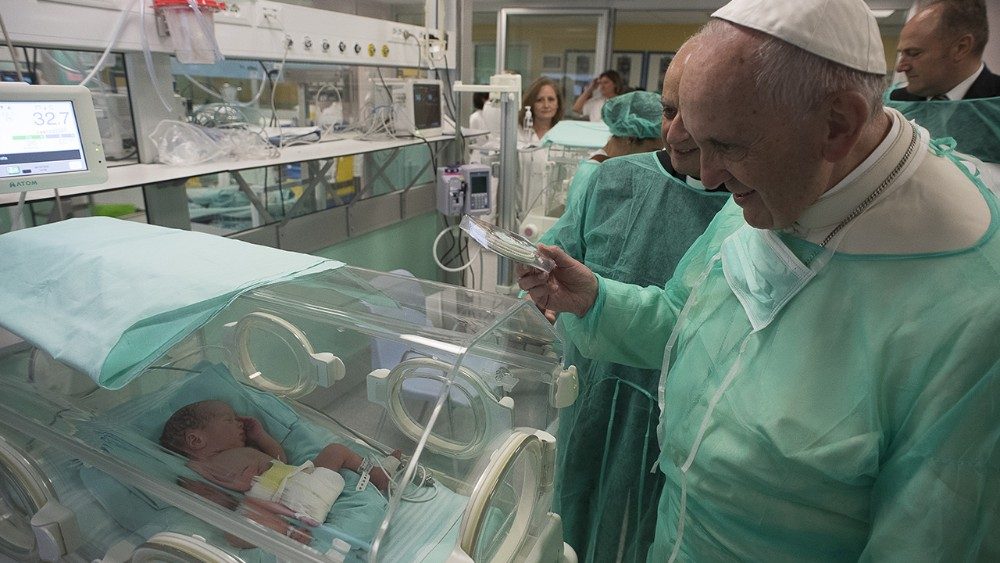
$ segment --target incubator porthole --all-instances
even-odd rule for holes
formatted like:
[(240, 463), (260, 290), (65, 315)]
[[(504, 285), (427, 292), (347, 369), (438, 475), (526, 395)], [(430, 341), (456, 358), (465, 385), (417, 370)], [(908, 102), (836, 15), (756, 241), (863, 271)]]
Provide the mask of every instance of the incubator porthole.
[(463, 546), (475, 561), (485, 561), (500, 563), (512, 561), (529, 535), (539, 496), (542, 468), (542, 453), (539, 439), (516, 431), (508, 440), (473, 494), (471, 505), (476, 512), (463, 524)]
[(315, 370), (308, 359), (314, 350), (303, 332), (290, 322), (270, 313), (254, 312), (244, 317), (236, 323), (234, 337), (239, 371), (252, 386), (274, 393), (295, 398), (308, 393), (316, 387)]
[[(460, 368), (453, 380), (439, 416), (427, 441), (427, 446), (430, 450), (463, 459), (477, 456), (485, 445), (488, 415), (485, 401), (492, 400), (491, 392), (475, 374), (464, 368)], [(414, 358), (403, 362), (391, 371), (389, 386), (389, 410), (397, 426), (406, 434), (416, 440), (420, 439), (436, 404), (449, 380), (452, 365), (432, 358)]]
[(170, 532), (162, 532), (154, 535), (136, 549), (131, 558), (131, 563), (244, 563), (243, 560), (230, 554), (225, 551), (198, 538)]
[[(434, 434), (444, 440), (457, 444), (470, 444), (476, 442), (478, 426), (473, 406), (473, 400), (464, 389), (453, 385), (449, 390), (441, 413), (436, 421)], [(425, 377), (412, 377), (401, 381), (402, 402), (403, 408), (407, 415), (419, 425), (424, 426), (445, 385), (444, 380)]]
[(36, 542), (30, 523), (32, 517), (47, 501), (55, 496), (43, 475), (25, 455), (0, 437), (0, 553), (16, 560), (33, 560), (36, 556)]

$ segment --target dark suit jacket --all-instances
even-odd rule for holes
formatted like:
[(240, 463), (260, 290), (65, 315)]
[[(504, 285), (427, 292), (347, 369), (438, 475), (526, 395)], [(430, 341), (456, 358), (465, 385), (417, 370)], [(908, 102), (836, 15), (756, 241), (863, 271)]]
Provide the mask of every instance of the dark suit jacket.
[[(1000, 76), (990, 72), (988, 68), (984, 67), (983, 71), (980, 75), (972, 84), (963, 99), (973, 99), (995, 97), (1000, 96)], [(922, 96), (916, 96), (907, 92), (905, 88), (899, 88), (890, 92), (890, 99), (901, 101), (924, 101), (926, 98)]]

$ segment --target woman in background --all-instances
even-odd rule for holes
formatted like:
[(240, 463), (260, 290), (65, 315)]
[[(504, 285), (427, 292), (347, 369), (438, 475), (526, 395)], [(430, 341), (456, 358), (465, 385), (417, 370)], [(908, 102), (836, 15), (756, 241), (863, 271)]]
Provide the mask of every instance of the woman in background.
[[(562, 119), (564, 113), (563, 100), (557, 85), (551, 78), (541, 77), (533, 82), (522, 100), (522, 107), (519, 113), (519, 122), (520, 128), (519, 143), (538, 146), (542, 138), (552, 127)], [(527, 107), (531, 108), (531, 121), (527, 123)]]
[(574, 112), (581, 114), (592, 122), (597, 122), (602, 120), (601, 110), (605, 102), (628, 91), (628, 87), (619, 73), (614, 70), (607, 70), (590, 82), (575, 102), (572, 108)]

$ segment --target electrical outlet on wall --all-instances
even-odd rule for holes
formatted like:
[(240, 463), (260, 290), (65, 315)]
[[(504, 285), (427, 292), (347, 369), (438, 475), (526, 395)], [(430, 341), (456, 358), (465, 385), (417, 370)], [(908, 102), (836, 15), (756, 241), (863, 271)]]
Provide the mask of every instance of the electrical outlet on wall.
[(257, 13), (258, 15), (256, 23), (258, 28), (283, 29), (283, 24), (281, 18), (281, 8), (275, 5), (257, 6)]
[(227, 0), (225, 10), (221, 10), (215, 13), (214, 18), (217, 23), (222, 23), (247, 26), (251, 26), (251, 16), (253, 12), (253, 2), (246, 0)]

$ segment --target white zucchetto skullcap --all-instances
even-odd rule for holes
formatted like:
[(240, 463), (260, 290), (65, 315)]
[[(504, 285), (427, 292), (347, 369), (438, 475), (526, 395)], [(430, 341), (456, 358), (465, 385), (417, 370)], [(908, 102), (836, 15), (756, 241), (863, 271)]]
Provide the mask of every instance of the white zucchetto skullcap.
[(712, 17), (757, 30), (785, 41), (823, 58), (863, 72), (884, 75), (887, 69), (883, 46), (875, 17), (863, 0), (733, 0), (713, 13)]

